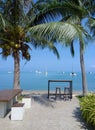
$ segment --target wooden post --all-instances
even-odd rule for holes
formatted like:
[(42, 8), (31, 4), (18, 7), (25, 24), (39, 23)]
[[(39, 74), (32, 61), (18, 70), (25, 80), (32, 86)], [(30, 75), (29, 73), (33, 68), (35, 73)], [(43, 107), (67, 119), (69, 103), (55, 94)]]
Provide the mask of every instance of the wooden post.
[(50, 87), (50, 81), (48, 79), (48, 99), (49, 99)]
[(70, 98), (72, 99), (72, 81), (70, 81), (70, 96), (71, 94)]

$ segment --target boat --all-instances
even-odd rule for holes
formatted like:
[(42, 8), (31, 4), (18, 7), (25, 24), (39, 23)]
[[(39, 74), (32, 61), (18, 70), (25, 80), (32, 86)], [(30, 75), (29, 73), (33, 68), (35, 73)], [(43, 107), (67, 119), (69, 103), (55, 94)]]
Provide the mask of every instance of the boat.
[(45, 73), (45, 76), (49, 75), (48, 74), (47, 70)]
[(71, 76), (75, 76), (78, 75), (74, 72), (71, 72), (70, 75)]
[(13, 71), (8, 71), (8, 74), (11, 74), (12, 72)]
[(42, 72), (38, 70), (36, 70), (35, 73), (41, 74)]
[(89, 73), (90, 74), (92, 74), (91, 70)]

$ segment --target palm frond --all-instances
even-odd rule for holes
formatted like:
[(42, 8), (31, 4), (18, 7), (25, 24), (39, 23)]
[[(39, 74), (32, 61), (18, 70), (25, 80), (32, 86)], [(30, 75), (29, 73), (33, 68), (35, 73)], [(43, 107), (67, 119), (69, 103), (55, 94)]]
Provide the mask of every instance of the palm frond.
[(3, 17), (1, 13), (0, 15), (0, 30), (4, 29), (6, 25), (5, 22), (5, 21)]
[(70, 49), (72, 56), (74, 56), (74, 45), (72, 40), (71, 44)]
[(79, 16), (73, 15), (69, 16), (67, 16), (60, 21), (61, 22), (68, 22), (74, 24), (80, 24), (80, 20)]
[(53, 52), (57, 57), (58, 59), (60, 57), (57, 49), (54, 44), (54, 42), (47, 40), (43, 37), (40, 37), (36, 35), (33, 35), (31, 38), (31, 44), (36, 48), (40, 47), (42, 49), (47, 48), (52, 51), (53, 51)]
[(94, 37), (95, 35), (95, 18), (90, 18), (88, 22), (88, 25), (90, 29), (92, 34), (93, 34)]
[(55, 3), (55, 0), (52, 1), (40, 1), (36, 2), (34, 6), (35, 10), (34, 11), (32, 7), (31, 9), (27, 15), (28, 16), (29, 16), (33, 15), (33, 19), (31, 16), (31, 24), (29, 25), (33, 26), (39, 24), (44, 23), (55, 20), (56, 19), (60, 16), (60, 11), (62, 14), (63, 10), (59, 8), (62, 8), (63, 4), (62, 6), (62, 3), (56, 1)]
[[(33, 27), (29, 29), (30, 34), (31, 32), (31, 36), (32, 36), (36, 34), (38, 37), (44, 37), (46, 40), (53, 41), (55, 40), (55, 42), (60, 41), (58, 42), (63, 42), (63, 41), (67, 43), (71, 43), (71, 41), (75, 38), (80, 38), (81, 41), (81, 39), (80, 34), (81, 36), (83, 32), (85, 32), (85, 30), (81, 27), (79, 25), (71, 24), (67, 22), (57, 22), (59, 23), (55, 22), (53, 22), (51, 23), (38, 25)], [(85, 35), (85, 33), (83, 34)]]
[(49, 44), (49, 48), (52, 52), (53, 50), (53, 53), (57, 56), (58, 60), (60, 57), (57, 49), (52, 43), (50, 46)]
[(35, 25), (48, 22), (56, 19), (64, 17), (64, 18), (68, 16), (70, 17), (72, 14), (77, 16), (82, 17), (87, 14), (88, 14), (87, 10), (84, 8), (83, 7), (82, 1), (80, 4), (79, 0), (76, 1), (78, 2), (73, 1), (75, 0), (68, 1), (70, 0), (61, 0), (61, 2), (56, 0), (52, 0), (54, 1), (48, 1), (47, 3), (47, 1), (40, 3), (42, 2), (38, 2), (36, 5), (38, 10), (36, 14), (35, 14), (36, 16), (34, 20), (34, 23), (32, 20), (32, 24)]

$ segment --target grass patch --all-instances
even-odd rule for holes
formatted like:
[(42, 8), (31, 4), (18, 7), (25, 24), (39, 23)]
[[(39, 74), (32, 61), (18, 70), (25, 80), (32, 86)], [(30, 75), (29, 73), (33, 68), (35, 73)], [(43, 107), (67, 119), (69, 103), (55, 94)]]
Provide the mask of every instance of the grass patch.
[(27, 96), (25, 95), (19, 95), (17, 98), (18, 101), (21, 101), (23, 97)]
[(95, 94), (88, 94), (88, 95), (84, 97), (82, 96), (78, 96), (78, 98), (80, 102), (80, 109), (82, 113), (83, 118), (85, 119), (87, 123), (94, 127), (95, 127)]

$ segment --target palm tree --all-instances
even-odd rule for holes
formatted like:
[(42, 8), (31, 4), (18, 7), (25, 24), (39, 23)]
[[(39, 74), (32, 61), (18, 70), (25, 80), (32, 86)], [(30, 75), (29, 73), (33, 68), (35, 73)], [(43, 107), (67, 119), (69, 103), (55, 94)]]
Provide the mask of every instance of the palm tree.
[[(29, 37), (28, 33), (28, 29), (30, 25), (31, 22), (31, 25), (33, 20), (36, 16), (35, 15), (36, 7), (36, 3), (34, 8), (34, 4), (33, 1), (31, 6), (33, 6), (29, 12), (28, 14), (24, 9), (28, 10), (28, 1), (21, 1), (17, 0), (11, 1), (4, 1), (2, 0), (0, 3), (0, 19), (1, 23), (0, 28), (0, 46), (1, 50), (2, 50), (0, 54), (2, 54), (3, 57), (6, 58), (10, 55), (14, 58), (14, 89), (20, 89), (20, 57), (23, 56), (21, 57), (27, 60), (30, 60), (30, 55), (29, 50), (31, 50), (31, 48), (28, 43), (32, 41), (32, 45), (36, 46), (34, 47), (41, 46), (42, 48), (47, 47), (50, 49), (52, 49), (55, 54), (59, 57), (59, 55), (56, 48), (55, 47), (52, 43), (53, 42), (48, 41), (43, 38), (38, 38), (36, 35), (31, 38)], [(35, 17), (31, 18), (33, 14), (34, 16)], [(31, 15), (29, 14), (31, 11), (32, 13)], [(35, 7), (35, 11), (34, 9)]]
[[(95, 3), (95, 1), (91, 0), (90, 1), (88, 0), (89, 1), (83, 0), (77, 0), (75, 1), (73, 0), (69, 2), (67, 2), (69, 0), (66, 0), (66, 3), (68, 10), (69, 10), (69, 14), (67, 20), (65, 17), (65, 20), (70, 21), (78, 25), (78, 24), (82, 26), (82, 23), (83, 19), (87, 18), (90, 19), (92, 18), (90, 17), (91, 15), (92, 14), (94, 13)], [(84, 60), (84, 55), (85, 43), (88, 42), (87, 39), (87, 37), (84, 38), (86, 42), (85, 41), (83, 45), (81, 41), (79, 42), (80, 46), (80, 60), (81, 68), (82, 76), (82, 80), (83, 94), (84, 96), (87, 95), (88, 90), (87, 87), (86, 74)]]
[[(75, 23), (76, 24), (82, 25), (81, 24), (81, 20), (82, 22), (83, 18), (87, 17), (88, 13), (87, 7), (85, 5), (85, 1), (80, 1), (82, 0), (73, 1), (73, 0), (67, 3), (68, 5), (66, 6), (70, 7), (71, 14), (70, 12), (69, 18), (66, 19), (68, 20)], [(81, 40), (79, 43), (80, 45), (80, 62), (81, 68), (82, 78), (82, 82), (83, 94), (84, 96), (87, 95), (88, 91), (87, 87), (86, 74), (84, 61), (84, 57), (83, 53), (84, 53), (85, 44), (86, 43), (82, 44)], [(78, 13), (79, 10), (80, 13)], [(75, 14), (74, 12), (75, 10)]]
[[(70, 0), (59, 0), (61, 1), (56, 0), (56, 5), (57, 11), (56, 9), (53, 11), (55, 11), (61, 14), (63, 18), (61, 21), (67, 21), (71, 23), (73, 23), (77, 25), (81, 25), (82, 27), (82, 21), (86, 18), (91, 19), (92, 13), (94, 16), (95, 12), (95, 1), (93, 0), (75, 0), (77, 1), (73, 0), (69, 1)], [(84, 42), (83, 40), (79, 42), (80, 46), (80, 61), (82, 76), (82, 82), (83, 94), (84, 96), (87, 95), (88, 90), (87, 89), (86, 74), (84, 61), (84, 57), (83, 53), (84, 55), (85, 44), (87, 40), (87, 37), (84, 37), (82, 34), (82, 38), (83, 36)], [(72, 54), (74, 54), (73, 44), (73, 40), (70, 45), (71, 45)], [(58, 8), (57, 6), (58, 3)], [(59, 4), (60, 2), (60, 6)], [(58, 9), (59, 8), (59, 11)], [(65, 11), (62, 11), (63, 10)]]

